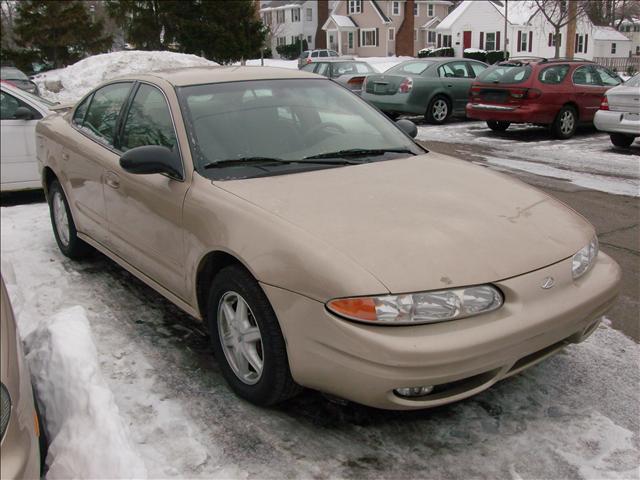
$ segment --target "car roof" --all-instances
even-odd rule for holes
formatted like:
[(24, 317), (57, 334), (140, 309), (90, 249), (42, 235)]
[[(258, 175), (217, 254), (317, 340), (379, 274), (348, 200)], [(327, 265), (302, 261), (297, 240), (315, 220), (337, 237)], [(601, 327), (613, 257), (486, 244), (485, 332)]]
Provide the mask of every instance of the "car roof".
[(358, 63), (363, 63), (367, 64), (367, 62), (363, 60), (357, 60), (351, 57), (330, 57), (324, 58), (323, 56), (323, 59), (314, 63), (322, 63), (326, 62), (333, 63), (341, 62)]
[(322, 78), (317, 75), (302, 70), (273, 67), (249, 66), (239, 66), (223, 67), (215, 66), (213, 67), (187, 67), (155, 71), (144, 74), (129, 75), (118, 79), (145, 80), (162, 79), (175, 86), (182, 86), (217, 83), (260, 80)]

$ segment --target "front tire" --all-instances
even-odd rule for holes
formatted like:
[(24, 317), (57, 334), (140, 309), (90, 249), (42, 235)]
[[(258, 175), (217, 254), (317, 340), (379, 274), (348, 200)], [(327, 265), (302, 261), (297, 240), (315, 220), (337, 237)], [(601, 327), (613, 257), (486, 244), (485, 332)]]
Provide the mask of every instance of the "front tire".
[(564, 106), (560, 110), (551, 126), (551, 131), (554, 136), (559, 139), (567, 139), (573, 136), (576, 132), (578, 119), (576, 110), (570, 106)]
[(507, 130), (510, 126), (510, 122), (500, 121), (486, 121), (487, 125), (491, 130), (499, 132), (503, 132)]
[(610, 136), (611, 142), (614, 146), (626, 148), (630, 147), (633, 142), (634, 142), (635, 138), (634, 136), (612, 133)]
[(248, 271), (240, 266), (231, 266), (223, 269), (217, 274), (211, 286), (208, 299), (207, 317), (213, 350), (218, 361), (224, 377), (234, 392), (252, 403), (262, 406), (274, 405), (296, 395), (302, 389), (294, 381), (290, 372), (285, 342), (276, 316), (264, 292), (258, 283)]
[(451, 106), (449, 101), (445, 97), (441, 96), (437, 96), (432, 99), (430, 103), (425, 114), (425, 121), (431, 124), (441, 125), (450, 117), (451, 113)]
[(76, 259), (84, 257), (90, 252), (91, 248), (77, 236), (77, 232), (65, 194), (58, 180), (53, 180), (48, 189), (48, 200), (52, 225), (55, 238), (59, 248), (64, 255), (72, 259)]

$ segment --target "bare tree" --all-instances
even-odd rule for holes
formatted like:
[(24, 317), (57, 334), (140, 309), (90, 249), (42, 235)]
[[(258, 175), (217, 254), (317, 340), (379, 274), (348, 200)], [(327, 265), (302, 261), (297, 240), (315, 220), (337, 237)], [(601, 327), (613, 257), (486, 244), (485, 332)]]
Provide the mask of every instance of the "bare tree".
[(14, 49), (16, 45), (14, 37), (14, 29), (15, 23), (17, 2), (14, 0), (1, 0), (0, 4), (1, 20), (1, 28), (2, 32), (1, 39), (1, 45), (2, 49)]
[(560, 33), (561, 29), (585, 15), (584, 5), (582, 3), (578, 4), (571, 0), (535, 0), (539, 9), (549, 23), (555, 29), (553, 34), (555, 49), (555, 57), (558, 58), (560, 53)]

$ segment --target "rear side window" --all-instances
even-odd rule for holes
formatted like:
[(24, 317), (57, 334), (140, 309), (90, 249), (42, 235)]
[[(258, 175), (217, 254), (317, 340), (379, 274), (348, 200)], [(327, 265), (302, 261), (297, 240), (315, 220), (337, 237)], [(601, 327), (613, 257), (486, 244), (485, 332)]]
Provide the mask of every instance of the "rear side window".
[(509, 64), (504, 65), (497, 65), (487, 68), (478, 78), (478, 82), (501, 84), (516, 84), (524, 82), (530, 77), (532, 69), (529, 65)]
[(433, 62), (424, 61), (416, 62), (410, 61), (398, 65), (389, 70), (388, 73), (412, 74), (419, 75), (423, 73)]
[(325, 50), (321, 51), (319, 53), (320, 58), (321, 57), (327, 57), (329, 56), (327, 51)]
[(123, 105), (129, 94), (132, 84), (128, 82), (108, 85), (97, 90), (94, 94), (83, 122), (82, 128), (106, 143), (113, 145), (118, 118)]
[(94, 95), (90, 95), (77, 107), (73, 117), (73, 123), (79, 126), (82, 126), (87, 110), (93, 96)]
[(439, 77), (456, 78), (469, 78), (470, 76), (466, 66), (466, 62), (451, 62), (453, 63), (444, 64), (438, 68), (438, 73)]
[(120, 147), (124, 151), (140, 146), (151, 145), (161, 145), (173, 150), (176, 146), (177, 142), (170, 111), (164, 96), (158, 89), (145, 84), (141, 84), (128, 111), (122, 134)]
[(311, 57), (313, 58), (317, 58), (319, 56), (319, 52), (317, 51), (315, 51), (311, 53)]
[(574, 71), (572, 78), (575, 85), (600, 86), (600, 80), (594, 68), (590, 66), (581, 66)]
[(560, 84), (565, 79), (567, 74), (569, 70), (569, 65), (553, 65), (555, 66), (548, 67), (541, 70), (538, 77), (539, 81), (546, 84)]

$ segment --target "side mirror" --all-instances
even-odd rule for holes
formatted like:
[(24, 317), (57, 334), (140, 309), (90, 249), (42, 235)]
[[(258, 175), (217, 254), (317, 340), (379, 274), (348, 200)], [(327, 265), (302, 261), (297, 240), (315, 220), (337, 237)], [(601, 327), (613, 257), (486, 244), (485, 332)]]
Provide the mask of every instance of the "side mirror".
[(22, 106), (20, 106), (15, 110), (14, 114), (14, 118), (20, 120), (31, 120), (35, 117), (32, 111), (26, 107)]
[(120, 158), (119, 164), (125, 171), (135, 174), (149, 174), (164, 173), (176, 178), (182, 179), (182, 166), (178, 155), (168, 148), (163, 146), (155, 145), (148, 145), (133, 148), (125, 152)]
[(405, 119), (401, 119), (395, 122), (398, 127), (408, 135), (412, 138), (416, 138), (418, 131), (417, 126), (411, 120)]

